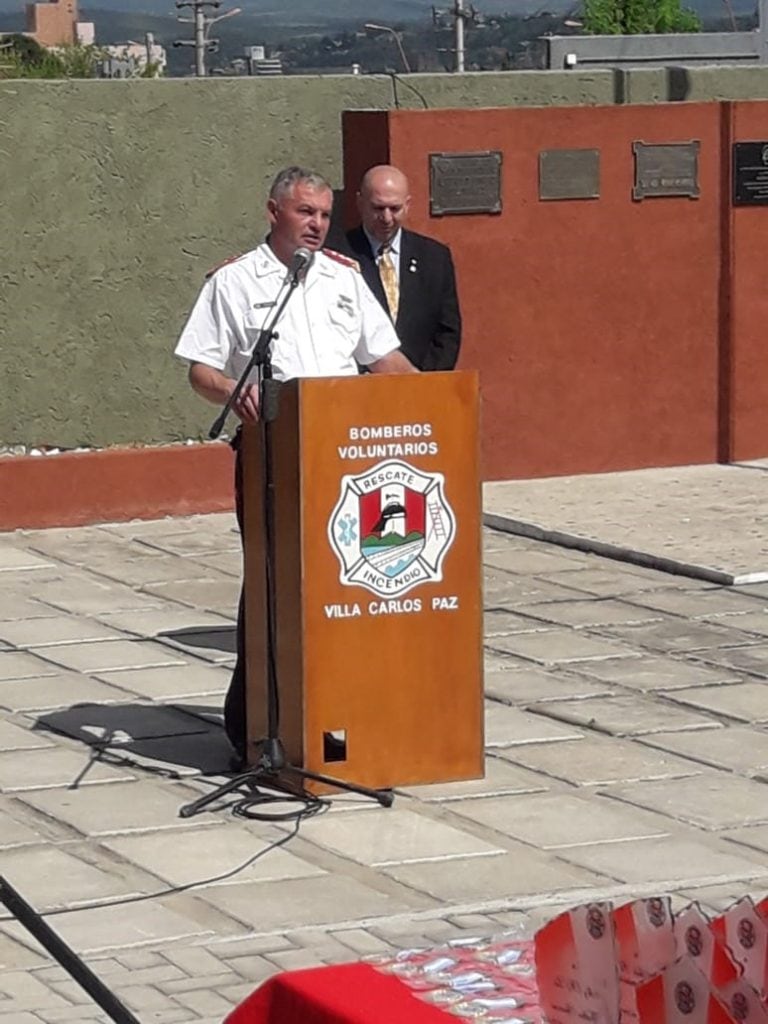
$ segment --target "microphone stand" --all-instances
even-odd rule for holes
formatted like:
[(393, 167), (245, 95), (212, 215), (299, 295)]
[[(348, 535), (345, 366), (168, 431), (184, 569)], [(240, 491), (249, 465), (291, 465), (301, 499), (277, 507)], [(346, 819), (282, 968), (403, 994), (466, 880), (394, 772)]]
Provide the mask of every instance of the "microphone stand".
[[(254, 368), (258, 367), (260, 371), (258, 378), (260, 408), (260, 418), (263, 423), (261, 400), (263, 399), (264, 380), (272, 378), (270, 348), (276, 333), (274, 329), (288, 302), (299, 284), (299, 270), (292, 272), (288, 282), (289, 286), (268, 325), (261, 329), (250, 359), (219, 415), (210, 428), (208, 436), (213, 440), (219, 436), (226, 420)], [(268, 374), (263, 371), (268, 367)], [(276, 410), (272, 409), (273, 417)]]
[(0, 901), (18, 921), (55, 959), (67, 972), (76, 983), (81, 986), (116, 1024), (139, 1024), (138, 1020), (131, 1012), (107, 987), (85, 963), (23, 898), (1, 874), (0, 877)]
[(262, 496), (265, 545), (267, 702), (267, 736), (255, 742), (262, 748), (257, 763), (208, 793), (180, 808), (179, 817), (187, 818), (197, 814), (213, 802), (245, 785), (251, 793), (261, 779), (271, 787), (295, 793), (284, 781), (283, 775), (292, 775), (365, 796), (376, 801), (383, 807), (391, 807), (394, 798), (391, 790), (378, 790), (341, 780), (294, 765), (287, 760), (279, 732), (279, 692), (276, 654), (277, 636), (275, 561), (273, 450), (272, 422), (276, 416), (280, 383), (273, 380), (271, 357), (271, 341), (276, 336), (275, 327), (287, 304), (300, 282), (301, 268), (292, 269), (287, 290), (268, 325), (261, 330), (250, 360), (223, 409), (208, 433), (212, 439), (218, 436), (229, 412), (235, 403), (251, 372), (256, 368), (259, 396), (259, 420), (262, 457)]

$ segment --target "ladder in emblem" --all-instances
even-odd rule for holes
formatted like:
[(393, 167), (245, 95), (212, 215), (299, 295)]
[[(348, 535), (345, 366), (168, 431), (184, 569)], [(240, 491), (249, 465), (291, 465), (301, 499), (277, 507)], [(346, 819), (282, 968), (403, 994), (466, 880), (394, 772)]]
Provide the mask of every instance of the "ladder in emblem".
[(429, 534), (430, 538), (433, 535), (439, 539), (443, 539), (447, 536), (443, 520), (441, 507), (439, 501), (428, 501), (427, 505), (431, 523)]

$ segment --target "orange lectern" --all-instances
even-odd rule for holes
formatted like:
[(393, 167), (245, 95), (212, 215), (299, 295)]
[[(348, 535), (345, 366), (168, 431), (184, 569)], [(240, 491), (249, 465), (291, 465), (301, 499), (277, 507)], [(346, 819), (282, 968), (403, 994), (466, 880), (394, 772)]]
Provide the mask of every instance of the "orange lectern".
[[(274, 653), (279, 701), (279, 736), (290, 764), (374, 789), (475, 778), (483, 776), (482, 612), (478, 404), (478, 377), (472, 372), (303, 379), (283, 385), (271, 431), (274, 526)], [(267, 658), (269, 654), (261, 432), (253, 427), (244, 432), (244, 452), (247, 721), (250, 757), (268, 730)]]

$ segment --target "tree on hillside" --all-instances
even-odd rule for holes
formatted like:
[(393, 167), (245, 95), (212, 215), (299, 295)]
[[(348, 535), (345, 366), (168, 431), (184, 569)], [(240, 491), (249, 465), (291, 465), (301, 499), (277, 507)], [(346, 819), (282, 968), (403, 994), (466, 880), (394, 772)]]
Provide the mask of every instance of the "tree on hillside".
[(96, 62), (99, 56), (98, 48), (91, 46), (71, 45), (61, 46), (54, 49), (47, 49), (28, 36), (19, 33), (0, 37), (2, 45), (0, 64), (0, 77), (5, 79), (28, 78), (58, 79), (65, 78), (90, 78), (94, 76)]
[(694, 12), (681, 6), (681, 0), (583, 0), (582, 20), (585, 33), (599, 35), (626, 34), (630, 35), (678, 32), (698, 32), (701, 28), (700, 20)]

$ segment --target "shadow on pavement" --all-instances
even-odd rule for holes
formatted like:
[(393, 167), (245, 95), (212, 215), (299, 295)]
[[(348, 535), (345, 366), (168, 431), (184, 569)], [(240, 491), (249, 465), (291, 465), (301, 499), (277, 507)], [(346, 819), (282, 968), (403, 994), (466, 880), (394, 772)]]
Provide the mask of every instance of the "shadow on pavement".
[(222, 709), (218, 706), (184, 704), (163, 706), (155, 704), (118, 704), (78, 703), (66, 709), (46, 713), (39, 716), (33, 728), (38, 731), (47, 731), (70, 737), (86, 745), (94, 751), (93, 761), (108, 763), (131, 763), (152, 773), (175, 777), (199, 773), (205, 775), (229, 773), (232, 749), (223, 729)]
[(163, 631), (156, 634), (155, 639), (160, 641), (168, 640), (183, 648), (218, 650), (227, 654), (236, 654), (236, 630), (234, 626), (195, 626)]

